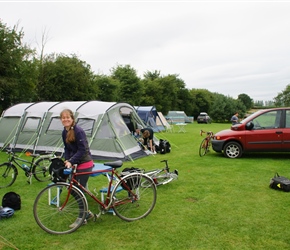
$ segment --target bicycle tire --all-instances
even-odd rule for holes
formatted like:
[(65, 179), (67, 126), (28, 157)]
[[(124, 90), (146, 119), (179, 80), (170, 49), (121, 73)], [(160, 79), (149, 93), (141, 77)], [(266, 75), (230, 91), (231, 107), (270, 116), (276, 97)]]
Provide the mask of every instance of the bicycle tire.
[(17, 177), (18, 173), (18, 171), (15, 165), (11, 164), (8, 162), (4, 163), (3, 162), (0, 166), (0, 188), (3, 188), (11, 186), (15, 181)]
[[(115, 187), (112, 193), (113, 204), (113, 208), (117, 216), (122, 219), (129, 222), (141, 219), (149, 215), (155, 206), (156, 202), (157, 195), (157, 191), (156, 186), (151, 178), (141, 173), (133, 173), (126, 176), (119, 181)], [(141, 183), (145, 182), (145, 181), (149, 184), (145, 187), (142, 187)], [(131, 186), (131, 191), (125, 189), (129, 186)], [(119, 191), (121, 186), (124, 190)], [(123, 184), (126, 183), (126, 185)]]
[(47, 156), (49, 157), (42, 157), (36, 160), (33, 166), (32, 171), (34, 178), (40, 182), (44, 182), (48, 181), (52, 179), (52, 177), (49, 172), (49, 167), (51, 163), (51, 157)]
[[(58, 235), (66, 234), (71, 233), (77, 230), (83, 224), (87, 214), (88, 208), (88, 204), (86, 198), (83, 193), (79, 189), (74, 186), (73, 187), (70, 195), (68, 196), (69, 188), (69, 184), (64, 182), (63, 182), (50, 185), (44, 188), (37, 196), (34, 203), (33, 208), (33, 214), (35, 219), (37, 223), (42, 229), (48, 233)], [(77, 218), (80, 218), (80, 222), (73, 227), (69, 227), (75, 222)], [(65, 206), (61, 210), (61, 206), (62, 206), (68, 197), (68, 201)]]
[(158, 175), (152, 177), (153, 180), (156, 185), (158, 186), (167, 184), (172, 181), (176, 179), (177, 179), (178, 176), (174, 173), (161, 173), (157, 174)]
[(204, 156), (207, 152), (208, 148), (208, 139), (206, 138), (204, 138), (201, 143), (200, 145), (199, 152), (200, 157)]

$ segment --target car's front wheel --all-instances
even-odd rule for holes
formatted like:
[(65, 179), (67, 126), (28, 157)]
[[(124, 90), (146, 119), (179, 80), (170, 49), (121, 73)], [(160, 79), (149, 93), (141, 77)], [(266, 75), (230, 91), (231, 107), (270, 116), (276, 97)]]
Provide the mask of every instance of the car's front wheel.
[(242, 153), (242, 148), (240, 144), (236, 142), (228, 142), (225, 146), (223, 150), (224, 156), (228, 157), (229, 158), (237, 158), (241, 157)]

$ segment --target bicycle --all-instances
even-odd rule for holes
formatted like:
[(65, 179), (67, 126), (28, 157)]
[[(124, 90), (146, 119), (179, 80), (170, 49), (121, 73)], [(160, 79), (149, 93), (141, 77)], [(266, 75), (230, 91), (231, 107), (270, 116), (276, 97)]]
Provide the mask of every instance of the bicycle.
[(200, 157), (201, 157), (207, 154), (210, 150), (210, 148), (212, 145), (211, 141), (214, 137), (214, 133), (211, 131), (205, 132), (207, 131), (200, 130), (200, 135), (202, 136), (203, 133), (206, 133), (206, 136), (202, 141), (199, 148), (199, 153)]
[[(148, 175), (154, 182), (156, 186), (163, 185), (164, 185), (178, 178), (178, 170), (176, 169), (172, 172), (170, 172), (170, 169), (168, 165), (168, 161), (167, 160), (163, 160), (159, 162), (165, 162), (165, 167), (161, 169), (157, 169), (148, 171), (144, 171), (144, 174)], [(146, 183), (142, 183), (142, 185), (146, 186), (147, 185)]]
[[(68, 182), (63, 179), (44, 188), (37, 196), (34, 203), (33, 210), (34, 217), (37, 223), (42, 229), (48, 233), (59, 235), (71, 233), (77, 230), (86, 220), (90, 213), (88, 209), (88, 203), (86, 195), (92, 198), (99, 206), (99, 214), (94, 214), (94, 221), (102, 215), (111, 210), (120, 218), (129, 222), (143, 218), (150, 214), (154, 207), (156, 202), (157, 192), (156, 186), (150, 177), (142, 173), (132, 173), (122, 177), (118, 173), (117, 169), (123, 165), (122, 161), (104, 163), (104, 170), (93, 170), (90, 172), (76, 173), (76, 168), (74, 165)], [(98, 173), (107, 174), (109, 177), (107, 192), (103, 201), (80, 184), (77, 180), (78, 176), (86, 174), (92, 175)], [(59, 170), (53, 169), (53, 175), (59, 176), (59, 171), (66, 168), (62, 166)], [(145, 187), (141, 187), (141, 183), (145, 181), (149, 184)], [(78, 219), (78, 223), (73, 223)]]
[(27, 151), (24, 155), (32, 157), (32, 160), (27, 160), (23, 158), (18, 155), (11, 149), (7, 149), (6, 153), (8, 154), (8, 161), (0, 164), (0, 188), (10, 187), (15, 181), (17, 177), (18, 173), (17, 166), (23, 170), (28, 178), (27, 182), (30, 184), (32, 183), (32, 175), (37, 180), (41, 182), (50, 181), (51, 177), (48, 170), (50, 165), (51, 158), (54, 157), (54, 154), (50, 153), (42, 155), (38, 154), (33, 154)]

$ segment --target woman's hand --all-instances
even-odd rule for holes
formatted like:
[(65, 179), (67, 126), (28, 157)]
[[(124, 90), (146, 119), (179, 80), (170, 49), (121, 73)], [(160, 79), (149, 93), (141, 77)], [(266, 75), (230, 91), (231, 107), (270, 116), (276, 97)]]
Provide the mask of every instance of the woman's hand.
[(66, 167), (69, 168), (73, 167), (72, 166), (72, 164), (68, 161), (66, 161), (64, 162)]

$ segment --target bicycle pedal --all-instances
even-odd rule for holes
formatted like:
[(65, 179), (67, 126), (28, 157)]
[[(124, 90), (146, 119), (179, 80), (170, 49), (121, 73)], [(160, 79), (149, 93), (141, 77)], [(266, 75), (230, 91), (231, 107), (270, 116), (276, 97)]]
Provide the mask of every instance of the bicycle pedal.
[(174, 170), (174, 172), (177, 176), (178, 174), (178, 170)]

